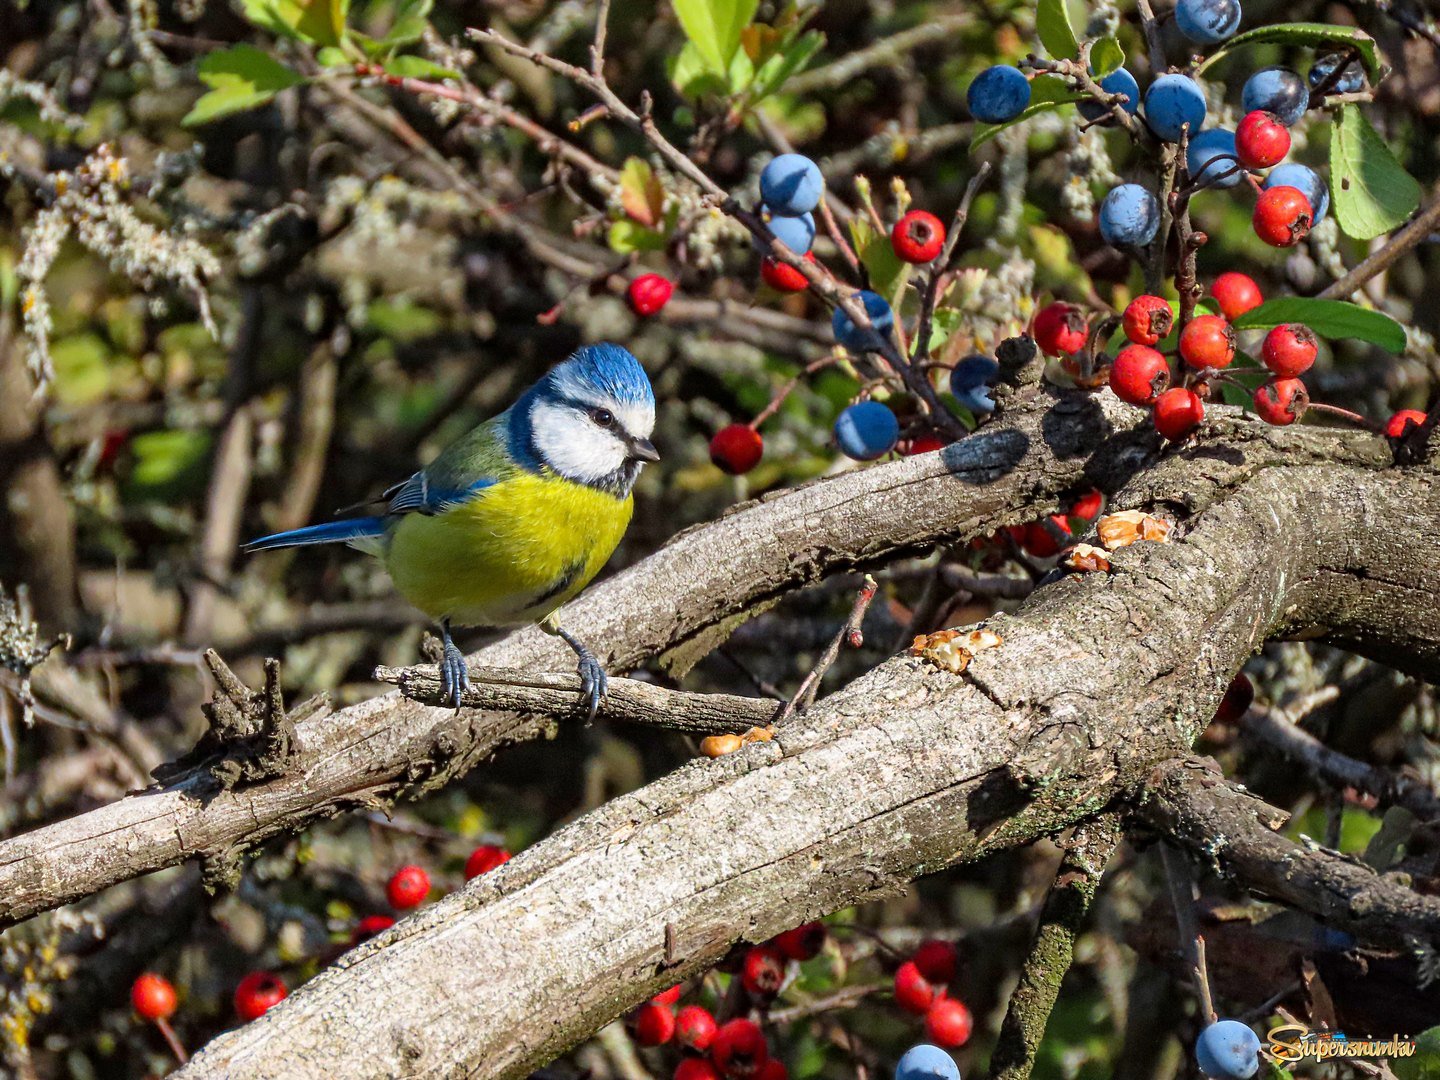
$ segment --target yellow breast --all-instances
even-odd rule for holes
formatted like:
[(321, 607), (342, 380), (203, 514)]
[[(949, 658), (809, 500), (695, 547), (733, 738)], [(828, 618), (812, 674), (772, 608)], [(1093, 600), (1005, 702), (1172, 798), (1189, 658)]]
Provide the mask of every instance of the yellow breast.
[(400, 593), (433, 619), (449, 619), (460, 625), (507, 626), (539, 621), (581, 590), (605, 564), (628, 526), (634, 502), (553, 476), (524, 473), (485, 489), (476, 497), (439, 515), (406, 514), (391, 533), (384, 561)]

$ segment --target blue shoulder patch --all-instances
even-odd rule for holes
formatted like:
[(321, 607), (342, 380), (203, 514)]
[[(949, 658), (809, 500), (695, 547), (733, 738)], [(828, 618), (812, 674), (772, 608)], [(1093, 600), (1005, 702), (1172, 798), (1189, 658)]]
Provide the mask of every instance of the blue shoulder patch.
[(496, 483), (496, 479), (488, 477), (482, 478), (462, 489), (438, 488), (431, 485), (426, 472), (422, 469), (400, 484), (394, 486), (383, 494), (391, 499), (387, 505), (387, 514), (399, 514), (414, 512), (434, 514), (442, 512), (473, 497), (481, 491)]

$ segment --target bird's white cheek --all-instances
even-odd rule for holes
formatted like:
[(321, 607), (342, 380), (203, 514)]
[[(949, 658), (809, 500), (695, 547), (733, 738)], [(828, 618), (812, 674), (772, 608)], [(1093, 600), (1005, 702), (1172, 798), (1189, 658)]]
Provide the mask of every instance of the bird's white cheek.
[(595, 482), (612, 474), (625, 464), (627, 450), (616, 436), (597, 427), (589, 418), (577, 414), (574, 410), (547, 404), (537, 404), (531, 416), (536, 447), (543, 462), (563, 476), (582, 482)]

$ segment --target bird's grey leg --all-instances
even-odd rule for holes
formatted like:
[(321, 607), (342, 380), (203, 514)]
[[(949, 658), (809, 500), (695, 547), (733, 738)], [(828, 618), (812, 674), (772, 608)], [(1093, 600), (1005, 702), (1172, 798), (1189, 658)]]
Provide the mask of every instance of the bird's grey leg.
[(580, 680), (582, 701), (588, 700), (587, 722), (592, 721), (596, 715), (601, 701), (608, 691), (608, 678), (601, 664), (592, 651), (557, 623), (551, 622), (546, 628), (550, 628), (574, 650), (578, 658), (578, 673)]
[(448, 619), (440, 621), (443, 645), (443, 657), (439, 666), (442, 698), (449, 700), (455, 709), (460, 709), (463, 692), (468, 689), (470, 684), (467, 664), (463, 654), (453, 641), (451, 637)]

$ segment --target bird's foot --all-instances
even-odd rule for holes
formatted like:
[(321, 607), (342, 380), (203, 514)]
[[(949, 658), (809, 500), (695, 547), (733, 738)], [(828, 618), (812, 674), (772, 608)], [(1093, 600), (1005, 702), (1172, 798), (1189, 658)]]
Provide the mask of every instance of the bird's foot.
[(470, 682), (467, 663), (464, 655), (446, 633), (443, 656), (439, 666), (442, 698), (450, 703), (453, 708), (459, 710), (464, 692), (469, 688)]
[(601, 701), (608, 692), (608, 677), (598, 659), (587, 649), (581, 646), (577, 653), (579, 658), (577, 669), (581, 684), (580, 688), (582, 703), (588, 702), (587, 723), (594, 720)]

